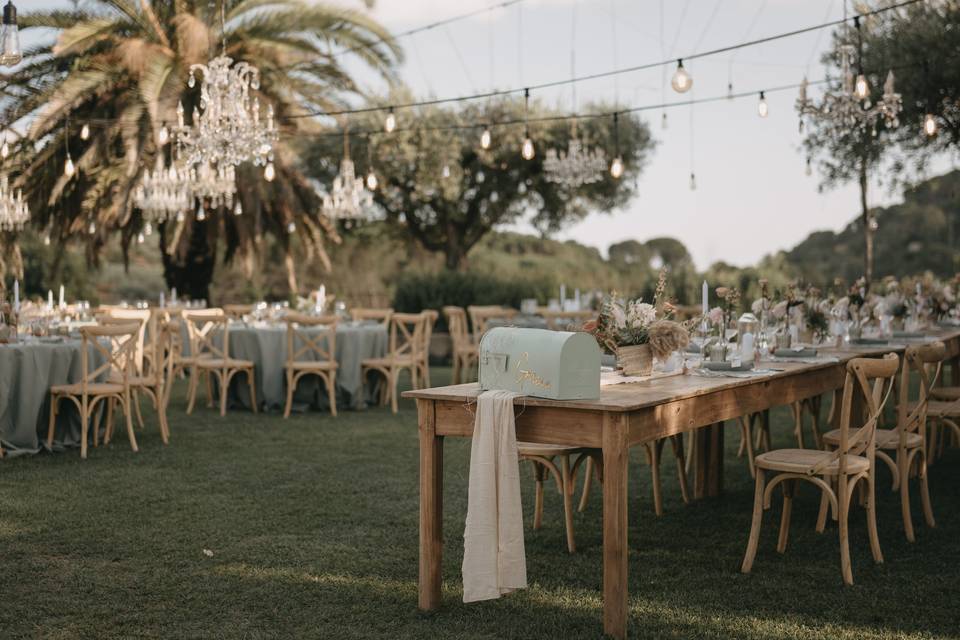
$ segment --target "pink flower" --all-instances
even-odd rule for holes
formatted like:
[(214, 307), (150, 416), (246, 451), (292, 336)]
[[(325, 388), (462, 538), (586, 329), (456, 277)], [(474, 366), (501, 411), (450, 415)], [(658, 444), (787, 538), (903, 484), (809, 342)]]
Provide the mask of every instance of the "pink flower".
[(722, 323), (723, 319), (723, 310), (719, 307), (714, 307), (708, 312), (707, 317), (711, 324), (718, 324)]
[(779, 302), (771, 309), (771, 313), (774, 318), (778, 319), (782, 319), (786, 316), (788, 304), (786, 300), (784, 300)]

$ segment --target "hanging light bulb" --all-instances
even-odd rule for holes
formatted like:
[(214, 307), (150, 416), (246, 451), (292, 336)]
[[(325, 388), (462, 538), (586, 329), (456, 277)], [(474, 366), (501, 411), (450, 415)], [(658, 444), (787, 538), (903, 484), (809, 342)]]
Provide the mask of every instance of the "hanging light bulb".
[(732, 82), (728, 82), (727, 100), (731, 100), (734, 98)]
[(489, 149), (491, 145), (492, 138), (491, 133), (489, 127), (485, 127), (481, 135), (480, 143), (482, 149)]
[(85, 123), (81, 129), (80, 136), (81, 140), (85, 141), (89, 139), (90, 135), (90, 130), (89, 125)]
[(390, 107), (388, 114), (385, 120), (384, 128), (387, 133), (391, 133), (395, 130), (396, 126), (396, 119), (393, 107)]
[(199, 221), (204, 221), (206, 217), (206, 213), (201, 202), (198, 206), (196, 213), (196, 219)]
[(71, 178), (75, 173), (75, 166), (71, 157), (68, 152), (66, 159), (64, 167), (64, 174), (67, 179)]
[(450, 169), (449, 165), (444, 165), (442, 168), (442, 173), (441, 171), (442, 178), (446, 179), (450, 177)]
[(275, 179), (275, 168), (273, 163), (269, 162), (266, 166), (264, 170), (264, 177), (266, 181), (271, 182)]
[(928, 137), (932, 137), (936, 135), (938, 130), (938, 125), (936, 120), (933, 114), (927, 113), (924, 118), (923, 124), (923, 128), (924, 132)]
[(616, 156), (612, 162), (610, 169), (610, 174), (614, 179), (618, 179), (622, 176), (624, 169), (622, 158), (620, 156)]
[(161, 147), (166, 145), (169, 140), (169, 131), (165, 123), (164, 123), (159, 130), (158, 135), (158, 142)]
[(372, 168), (368, 172), (366, 179), (366, 185), (368, 190), (373, 191), (377, 189), (378, 184), (378, 180), (376, 175)]
[(529, 161), (533, 159), (535, 155), (535, 150), (533, 142), (529, 136), (529, 132), (526, 131), (524, 140), (522, 144), (521, 152), (522, 158)]
[(662, 113), (661, 122), (661, 128), (665, 131), (668, 127), (668, 119), (667, 114), (665, 111)]
[(145, 241), (145, 236), (142, 232), (138, 234), (137, 239), (137, 243), (142, 245)]
[(862, 72), (856, 77), (855, 88), (855, 94), (859, 100), (863, 100), (867, 98), (869, 94), (869, 86), (866, 77)]
[(287, 230), (288, 234), (292, 234), (295, 233), (296, 229), (295, 223), (291, 221), (287, 226)]
[(12, 0), (9, 0), (5, 6), (3, 11), (2, 32), (0, 32), (0, 65), (11, 67), (22, 61), (22, 51), (20, 47), (19, 34), (17, 20), (17, 12)]
[(241, 203), (239, 199), (237, 199), (234, 205), (233, 212), (235, 216), (241, 216), (243, 212), (242, 206)]
[(811, 158), (808, 157), (806, 161), (805, 170), (805, 175), (808, 176), (812, 175), (812, 162)]
[(758, 113), (761, 118), (766, 118), (768, 115), (768, 104), (765, 98), (765, 94), (762, 90), (759, 95), (759, 100), (757, 109)]
[(692, 78), (683, 65), (682, 59), (680, 59), (676, 70), (671, 80), (671, 85), (674, 90), (679, 93), (684, 93), (690, 90), (693, 82)]
[(695, 173), (691, 171), (689, 183), (689, 187), (691, 191), (695, 191), (696, 189), (696, 184)]
[(93, 236), (96, 232), (96, 224), (92, 221), (91, 221), (88, 227), (88, 233)]
[(43, 238), (43, 244), (48, 247), (51, 243), (51, 239), (49, 233), (45, 233), (44, 237)]

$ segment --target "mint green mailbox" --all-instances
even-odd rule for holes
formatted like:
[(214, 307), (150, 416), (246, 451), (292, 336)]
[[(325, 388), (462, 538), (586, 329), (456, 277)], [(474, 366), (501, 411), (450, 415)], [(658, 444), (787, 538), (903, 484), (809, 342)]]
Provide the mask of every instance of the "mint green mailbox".
[(596, 399), (600, 397), (600, 369), (601, 353), (596, 341), (591, 335), (581, 332), (567, 332), (528, 328), (498, 327), (487, 331), (480, 342), (479, 367), (479, 382), (482, 389), (509, 390), (526, 395), (559, 400)]

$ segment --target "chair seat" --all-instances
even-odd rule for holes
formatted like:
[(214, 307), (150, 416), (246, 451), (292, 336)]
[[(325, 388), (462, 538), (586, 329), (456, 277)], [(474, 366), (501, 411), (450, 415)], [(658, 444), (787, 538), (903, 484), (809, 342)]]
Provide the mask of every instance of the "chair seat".
[(519, 455), (533, 455), (546, 457), (550, 457), (560, 455), (570, 455), (587, 450), (585, 448), (561, 445), (535, 443), (521, 442), (517, 442), (518, 452)]
[(196, 367), (210, 369), (239, 369), (254, 368), (254, 363), (249, 360), (245, 360), (229, 358), (201, 358), (195, 360)]
[(931, 396), (936, 399), (941, 400), (960, 400), (960, 387), (953, 386), (949, 387), (938, 387), (931, 390)]
[[(152, 387), (157, 386), (157, 379), (152, 376), (141, 376), (135, 375), (129, 377), (129, 383), (131, 387)], [(115, 384), (122, 384), (122, 379), (119, 375), (114, 373), (108, 376), (108, 382)]]
[(297, 361), (286, 365), (286, 368), (298, 371), (309, 371), (334, 370), (338, 368), (338, 363), (335, 361)]
[[(124, 389), (122, 384), (107, 382), (105, 383), (92, 383), (87, 385), (87, 391), (88, 395), (97, 395), (122, 394)], [(52, 393), (60, 395), (71, 395), (80, 396), (83, 392), (83, 388), (81, 383), (71, 383), (73, 384), (53, 385), (50, 389)]]
[[(897, 449), (899, 445), (899, 431), (894, 429), (876, 429), (876, 446), (883, 449)], [(827, 432), (821, 436), (823, 441), (829, 444), (837, 446), (840, 442), (840, 429)], [(922, 439), (919, 434), (911, 432), (907, 434), (906, 445), (909, 448), (916, 448), (922, 446)]]
[(372, 358), (362, 360), (361, 364), (363, 368), (379, 368), (402, 367), (410, 367), (416, 365), (416, 360), (411, 356), (388, 356), (381, 358)]
[[(781, 449), (763, 453), (757, 456), (754, 461), (756, 467), (769, 470), (804, 474), (817, 465), (833, 457), (835, 453), (810, 449)], [(845, 455), (846, 472), (850, 474), (863, 472), (869, 470), (869, 461), (865, 457), (853, 455)], [(837, 475), (839, 470), (839, 460), (835, 459), (817, 473), (821, 475)]]
[[(960, 401), (954, 400), (928, 400), (927, 413), (928, 417), (960, 417)], [(913, 411), (917, 404), (916, 402), (909, 402), (907, 405), (907, 411)]]

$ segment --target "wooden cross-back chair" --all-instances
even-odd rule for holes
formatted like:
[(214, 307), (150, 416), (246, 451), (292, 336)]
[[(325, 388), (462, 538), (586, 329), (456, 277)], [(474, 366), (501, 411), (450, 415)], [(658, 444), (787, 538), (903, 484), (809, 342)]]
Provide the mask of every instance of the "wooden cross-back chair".
[(216, 308), (183, 312), (182, 317), (188, 331), (191, 352), (190, 357), (191, 374), (188, 395), (187, 415), (193, 412), (200, 375), (205, 377), (208, 401), (208, 405), (212, 406), (213, 398), (211, 383), (211, 376), (216, 376), (220, 394), (219, 403), (221, 417), (226, 414), (229, 384), (235, 375), (242, 372), (246, 375), (249, 386), (252, 411), (258, 413), (254, 365), (252, 361), (231, 358), (229, 344), (230, 331), (229, 320), (222, 310)]
[(368, 321), (375, 321), (385, 327), (389, 327), (394, 311), (392, 308), (355, 308), (350, 311), (352, 319), (357, 322)]
[[(80, 414), (81, 426), (81, 458), (87, 458), (89, 428), (99, 403), (106, 406), (108, 434), (112, 429), (114, 406), (119, 404), (124, 414), (128, 436), (132, 450), (137, 453), (138, 447), (132, 423), (131, 410), (130, 378), (134, 373), (137, 345), (137, 336), (141, 326), (135, 322), (116, 325), (80, 327), (81, 338), (81, 380), (76, 383), (51, 386), (51, 402), (46, 446), (52, 447), (60, 399), (66, 398), (75, 404)], [(99, 366), (92, 366), (90, 359), (91, 350), (104, 360)], [(98, 445), (99, 435), (97, 425), (93, 425), (94, 446)]]
[[(751, 530), (741, 569), (742, 573), (749, 573), (755, 559), (764, 510), (769, 508), (773, 489), (782, 484), (784, 497), (777, 551), (783, 554), (787, 544), (793, 500), (797, 482), (806, 481), (815, 484), (821, 491), (821, 504), (816, 530), (823, 531), (829, 506), (838, 521), (842, 577), (846, 584), (853, 584), (848, 535), (848, 514), (853, 493), (859, 483), (864, 483), (866, 513), (871, 550), (875, 562), (881, 563), (883, 558), (878, 539), (875, 508), (875, 447), (877, 422), (893, 387), (899, 364), (899, 357), (891, 352), (881, 359), (859, 358), (848, 361), (840, 404), (838, 445), (832, 452), (804, 449), (781, 449), (763, 453), (755, 457), (756, 480)], [(862, 399), (863, 412), (867, 417), (858, 428), (851, 425), (854, 412), (855, 394)], [(771, 479), (767, 483), (766, 474), (771, 473)]]
[[(292, 408), (294, 394), (298, 380), (308, 375), (315, 375), (321, 378), (326, 385), (332, 416), (337, 417), (336, 398), (336, 376), (338, 368), (336, 357), (336, 339), (337, 317), (333, 315), (313, 316), (290, 312), (285, 318), (287, 329), (287, 353), (285, 366), (287, 389), (284, 418), (288, 418)], [(315, 331), (308, 332), (311, 327)]]
[[(897, 423), (893, 429), (876, 429), (876, 456), (890, 467), (893, 479), (893, 490), (900, 489), (901, 503), (905, 534), (909, 542), (913, 542), (915, 538), (909, 503), (909, 480), (914, 474), (912, 470), (916, 462), (916, 475), (919, 479), (921, 499), (925, 520), (929, 527), (935, 526), (929, 494), (927, 474), (926, 431), (928, 404), (931, 390), (940, 374), (941, 363), (945, 356), (945, 346), (941, 341), (927, 345), (911, 346), (906, 349), (901, 370), (897, 408)], [(823, 435), (825, 446), (832, 448), (840, 446), (841, 430), (834, 430)], [(918, 396), (915, 400), (910, 397), (911, 373), (919, 378)], [(886, 451), (895, 452), (892, 459)]]
[(459, 384), (474, 379), (473, 373), (479, 359), (479, 348), (470, 334), (466, 312), (463, 308), (455, 306), (443, 306), (443, 312), (447, 319), (448, 331), (451, 337), (452, 345), (452, 361), (453, 365), (452, 384)]
[(479, 345), (481, 339), (489, 327), (490, 321), (496, 319), (508, 322), (512, 320), (518, 312), (514, 309), (493, 305), (472, 305), (467, 307), (473, 333), (474, 342)]
[(389, 335), (389, 352), (385, 357), (366, 359), (361, 362), (362, 376), (365, 381), (369, 372), (376, 372), (384, 376), (385, 382), (381, 396), (381, 404), (386, 404), (389, 400), (393, 414), (398, 412), (398, 401), (397, 386), (400, 373), (404, 370), (410, 371), (413, 389), (420, 389), (421, 364), (423, 356), (422, 351), (425, 347), (425, 334), (428, 317), (426, 313), (411, 314), (407, 313), (396, 313), (391, 316)]
[(232, 320), (243, 320), (245, 316), (252, 314), (255, 309), (255, 305), (251, 304), (225, 304), (222, 308), (225, 315)]
[[(136, 321), (140, 323), (138, 353), (134, 365), (134, 372), (130, 380), (133, 404), (132, 408), (136, 416), (140, 429), (144, 428), (144, 422), (140, 405), (139, 392), (145, 393), (152, 402), (157, 413), (161, 437), (164, 444), (169, 444), (169, 427), (166, 412), (166, 403), (168, 396), (165, 390), (169, 383), (171, 374), (169, 340), (169, 334), (160, 328), (162, 314), (159, 310), (112, 310), (99, 321), (104, 325), (121, 324), (125, 322)], [(105, 440), (109, 441), (109, 429)]]
[(419, 350), (418, 372), (420, 384), (425, 388), (431, 387), (431, 381), (429, 361), (430, 347), (434, 326), (439, 316), (438, 311), (431, 309), (426, 309), (421, 314), (425, 316), (422, 335), (422, 344)]
[[(942, 454), (950, 433), (953, 437), (954, 444), (960, 443), (960, 386), (949, 386), (942, 384), (932, 388), (928, 409), (928, 416), (930, 420), (930, 430), (927, 444), (928, 448), (927, 464), (932, 466), (936, 458)], [(956, 381), (960, 374), (957, 370), (960, 365), (960, 358), (954, 355), (951, 364), (953, 380)], [(948, 430), (946, 434), (940, 432)], [(947, 378), (943, 374), (942, 379)]]

